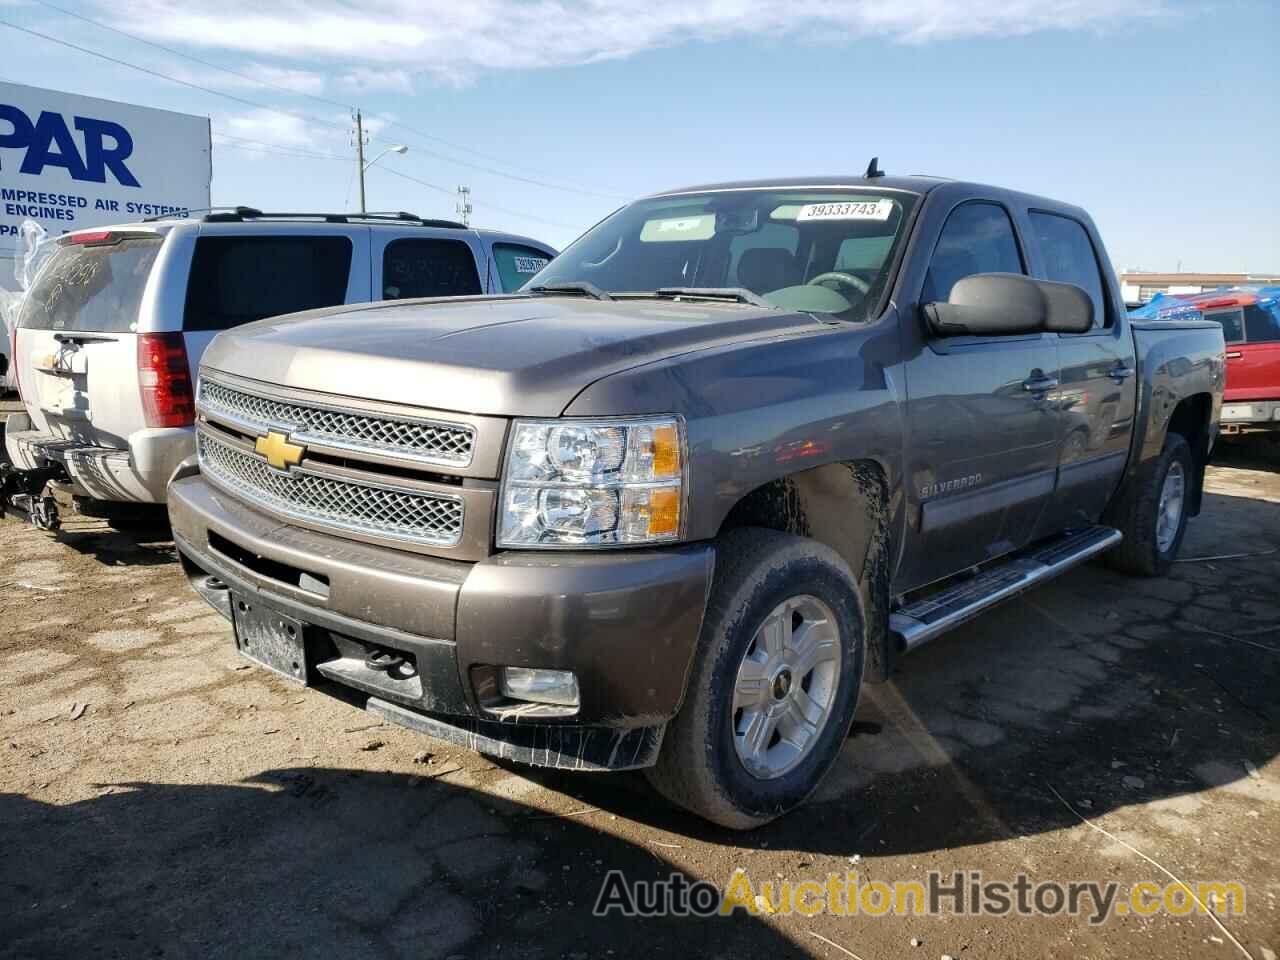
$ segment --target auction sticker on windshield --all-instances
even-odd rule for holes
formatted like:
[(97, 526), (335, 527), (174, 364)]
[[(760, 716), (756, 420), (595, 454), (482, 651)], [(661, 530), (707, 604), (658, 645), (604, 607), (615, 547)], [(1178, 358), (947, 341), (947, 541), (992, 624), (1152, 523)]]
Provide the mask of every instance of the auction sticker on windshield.
[(887, 199), (850, 202), (850, 201), (805, 204), (800, 209), (796, 217), (797, 221), (830, 220), (861, 220), (886, 221), (893, 211), (894, 201)]

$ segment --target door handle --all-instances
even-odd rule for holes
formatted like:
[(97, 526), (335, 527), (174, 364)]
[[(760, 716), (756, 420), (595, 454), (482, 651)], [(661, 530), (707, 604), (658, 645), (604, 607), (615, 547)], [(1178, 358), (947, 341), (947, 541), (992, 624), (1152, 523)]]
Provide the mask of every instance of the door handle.
[(1225, 354), (1227, 359), (1240, 359), (1242, 356), (1242, 352), (1238, 351), (1230, 351)]
[(1107, 375), (1116, 382), (1121, 383), (1136, 372), (1134, 368), (1118, 364)]
[(1023, 381), (1024, 390), (1033, 393), (1043, 393), (1056, 388), (1059, 384), (1059, 378), (1040, 375), (1038, 376), (1033, 376)]

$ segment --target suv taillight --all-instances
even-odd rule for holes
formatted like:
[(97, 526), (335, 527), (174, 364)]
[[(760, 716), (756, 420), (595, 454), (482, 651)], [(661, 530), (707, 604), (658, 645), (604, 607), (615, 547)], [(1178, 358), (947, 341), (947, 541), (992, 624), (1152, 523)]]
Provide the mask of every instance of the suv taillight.
[(20, 381), (18, 357), (18, 327), (15, 321), (11, 334), (9, 366), (12, 371), (12, 377), (15, 391), (17, 391), (20, 401), (22, 397)]
[(193, 425), (195, 417), (194, 392), (182, 333), (152, 333), (137, 335), (138, 367), (142, 401), (147, 427), (181, 427)]

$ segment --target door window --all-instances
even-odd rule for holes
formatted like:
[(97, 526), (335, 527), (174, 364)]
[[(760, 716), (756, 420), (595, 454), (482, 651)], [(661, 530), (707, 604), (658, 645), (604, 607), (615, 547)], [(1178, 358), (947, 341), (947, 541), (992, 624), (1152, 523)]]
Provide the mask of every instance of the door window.
[(382, 289), (383, 299), (477, 295), (483, 292), (471, 247), (463, 241), (439, 238), (407, 238), (393, 241), (386, 246), (384, 254)]
[(184, 313), (184, 329), (190, 331), (222, 330), (264, 318), (345, 303), (352, 256), (352, 243), (346, 236), (208, 236), (197, 239)]
[(983, 273), (1026, 273), (1012, 224), (1005, 210), (997, 204), (989, 202), (970, 202), (957, 207), (949, 216), (933, 252), (922, 295), (922, 302), (946, 302), (955, 283), (968, 276)]
[(1270, 310), (1256, 304), (1248, 304), (1243, 307), (1245, 334), (1248, 342), (1252, 343), (1280, 341), (1280, 308), (1274, 308)]
[(1234, 309), (1206, 312), (1203, 318), (1220, 324), (1223, 329), (1224, 341), (1228, 344), (1239, 344), (1245, 342), (1245, 334), (1242, 311), (1239, 307)]
[(494, 259), (498, 269), (501, 286), (504, 293), (517, 291), (536, 274), (549, 264), (552, 258), (547, 252), (522, 245), (507, 243), (495, 243), (493, 247)]
[(1045, 266), (1047, 280), (1076, 284), (1088, 293), (1094, 305), (1094, 329), (1110, 326), (1106, 303), (1105, 286), (1094, 249), (1086, 230), (1079, 222), (1066, 217), (1042, 212), (1031, 212), (1030, 219)]

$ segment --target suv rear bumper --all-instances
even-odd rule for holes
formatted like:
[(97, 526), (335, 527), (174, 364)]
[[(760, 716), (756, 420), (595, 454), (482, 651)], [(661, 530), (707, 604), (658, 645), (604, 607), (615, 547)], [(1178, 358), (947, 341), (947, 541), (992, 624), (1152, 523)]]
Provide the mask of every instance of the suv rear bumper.
[(129, 437), (127, 449), (99, 447), (60, 438), (33, 428), (27, 414), (13, 414), (6, 423), (5, 446), (10, 459), (19, 470), (43, 469), (53, 463), (61, 464), (81, 495), (100, 501), (147, 503), (165, 503), (167, 483), (177, 466), (194, 452), (194, 430), (190, 428), (149, 429), (136, 432)]
[[(679, 709), (701, 626), (714, 563), (714, 549), (706, 543), (658, 550), (497, 554), (477, 563), (438, 559), (350, 541), (282, 524), (217, 491), (197, 475), (176, 480), (169, 489), (169, 510), (177, 546), (191, 584), (223, 615), (232, 618), (232, 603), (246, 598), (305, 625), (307, 682), (333, 681), (368, 696), (365, 707), (395, 721), (475, 749), (546, 765), (618, 770), (653, 763), (665, 723)], [(491, 667), (521, 666), (574, 671), (582, 703), (574, 715), (558, 718), (494, 697)], [(414, 675), (402, 680), (364, 666), (362, 652), (375, 647), (412, 656)]]

